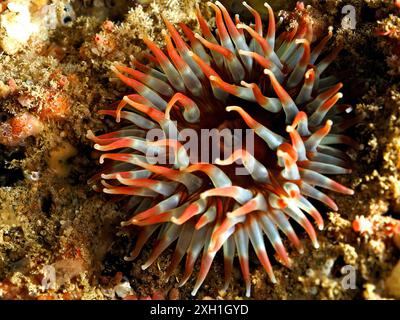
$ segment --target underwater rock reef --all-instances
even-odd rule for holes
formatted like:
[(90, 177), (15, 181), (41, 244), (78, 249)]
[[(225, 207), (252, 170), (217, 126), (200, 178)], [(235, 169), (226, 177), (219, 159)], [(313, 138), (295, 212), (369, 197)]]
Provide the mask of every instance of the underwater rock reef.
[[(188, 299), (196, 286), (196, 299), (244, 299), (254, 299), (400, 299), (400, 205), (400, 138), (400, 88), (399, 84), (400, 26), (398, 1), (353, 0), (348, 8), (338, 0), (306, 1), (302, 5), (292, 1), (269, 1), (270, 10), (260, 1), (230, 1), (212, 2), (191, 0), (115, 1), (10, 0), (0, 3), (0, 248), (0, 299)], [(255, 156), (259, 163), (251, 175), (239, 179), (233, 174), (227, 161), (201, 168), (182, 162), (175, 163), (175, 176), (162, 170), (135, 182), (133, 176), (104, 177), (108, 172), (98, 164), (104, 150), (115, 157), (124, 151), (106, 151), (110, 144), (121, 140), (138, 128), (123, 129), (124, 116), (139, 119), (135, 114), (158, 125), (177, 118), (179, 131), (189, 127), (253, 128), (258, 134)], [(160, 229), (171, 239), (165, 248), (155, 232), (144, 244), (135, 260), (128, 261), (146, 221), (120, 225), (124, 221), (133, 221), (134, 214), (151, 208), (146, 204), (138, 211), (135, 193), (143, 193), (158, 209), (167, 190), (175, 190), (196, 207), (180, 220), (175, 215), (159, 217), (153, 222), (181, 228)], [(333, 131), (339, 119), (350, 119), (344, 134), (352, 140), (331, 136), (330, 161), (337, 147), (341, 152), (335, 166), (328, 167), (327, 157), (311, 159), (312, 133), (326, 134), (331, 118)], [(208, 233), (217, 232), (202, 260), (204, 244), (188, 243), (182, 247), (198, 251), (198, 261), (192, 265), (193, 275), (184, 280), (186, 258), (178, 259), (184, 252), (174, 254), (175, 240), (182, 243), (192, 234), (198, 220), (205, 224)], [(333, 91), (316, 106), (305, 106), (309, 101), (298, 97), (308, 82), (319, 80), (318, 63), (333, 52), (334, 56), (324, 68), (323, 76), (333, 76), (320, 88)], [(316, 188), (320, 180), (308, 176), (307, 198), (300, 195), (304, 192), (295, 167), (319, 171), (355, 194), (344, 195)], [(271, 213), (282, 209), (294, 232), (277, 232), (278, 218), (263, 221), (260, 212), (269, 208)], [(248, 251), (232, 246), (235, 228), (248, 231)], [(272, 29), (269, 25), (272, 9), (276, 27), (276, 55), (270, 50)], [(284, 147), (277, 147), (263, 128), (271, 129)], [(220, 192), (240, 201), (236, 203), (214, 199)], [(138, 88), (140, 83), (157, 93), (162, 101)], [(210, 202), (227, 222), (212, 217)], [(202, 187), (191, 194), (188, 190), (199, 178)], [(218, 113), (205, 114), (211, 99)], [(166, 281), (171, 261), (178, 270)], [(192, 179), (185, 185), (179, 172), (186, 172)], [(203, 93), (196, 92), (196, 78), (206, 89)], [(299, 130), (307, 116), (310, 132)], [(152, 264), (154, 248), (164, 251)], [(215, 191), (215, 195), (203, 193), (234, 186), (243, 188)], [(133, 196), (118, 196), (126, 186)], [(155, 112), (164, 106), (169, 110), (168, 116)], [(121, 116), (121, 125), (113, 117), (103, 115), (108, 109), (110, 115)], [(133, 142), (125, 140), (120, 147), (131, 148)], [(243, 151), (238, 157), (255, 162)], [(198, 23), (199, 13), (209, 29)], [(267, 182), (264, 168), (274, 176)], [(172, 147), (171, 141), (154, 147)], [(103, 179), (91, 179), (103, 170)], [(175, 93), (184, 94), (169, 104)], [(102, 189), (114, 190), (113, 195), (102, 193)], [(310, 97), (316, 98), (321, 92), (313, 90)], [(312, 60), (319, 49), (321, 58)], [(285, 209), (299, 203), (299, 209)], [(224, 272), (231, 281), (225, 285)], [(125, 106), (117, 106), (124, 96)], [(258, 150), (273, 150), (267, 155)], [(202, 284), (195, 281), (200, 274)], [(174, 82), (175, 76), (184, 83)]]

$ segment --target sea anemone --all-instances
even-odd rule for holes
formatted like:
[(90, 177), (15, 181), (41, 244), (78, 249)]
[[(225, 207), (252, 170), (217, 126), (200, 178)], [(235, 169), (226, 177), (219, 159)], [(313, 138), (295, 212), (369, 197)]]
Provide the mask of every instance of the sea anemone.
[[(208, 4), (215, 13), (216, 30), (211, 29), (197, 7), (197, 14), (201, 35), (194, 32), (183, 23), (179, 24), (187, 41), (168, 20), (164, 20), (170, 35), (165, 35), (166, 53), (148, 38), (143, 39), (152, 54), (147, 54), (148, 64), (133, 60), (134, 68), (118, 65), (112, 67), (115, 75), (136, 92), (125, 96), (113, 110), (101, 110), (100, 114), (114, 117), (127, 123), (116, 131), (96, 136), (90, 130), (87, 137), (95, 143), (94, 149), (111, 153), (102, 153), (100, 163), (107, 162), (102, 171), (89, 181), (98, 190), (115, 195), (130, 195), (129, 207), (133, 215), (123, 226), (139, 226), (141, 231), (128, 261), (135, 259), (152, 235), (158, 230), (158, 236), (151, 254), (141, 269), (146, 269), (175, 241), (176, 247), (166, 273), (170, 277), (186, 254), (185, 270), (179, 285), (187, 282), (201, 253), (201, 266), (191, 295), (195, 295), (206, 277), (216, 254), (222, 248), (224, 259), (225, 291), (232, 276), (234, 255), (237, 253), (246, 288), (246, 295), (250, 297), (249, 243), (272, 282), (276, 283), (266, 244), (266, 238), (276, 253), (276, 259), (288, 268), (292, 264), (281, 238), (283, 233), (301, 253), (302, 245), (292, 225), (293, 220), (307, 232), (315, 248), (319, 247), (315, 230), (307, 215), (311, 216), (319, 230), (323, 228), (323, 219), (309, 199), (318, 200), (333, 210), (338, 210), (332, 199), (317, 187), (351, 195), (353, 191), (327, 177), (328, 174), (345, 174), (350, 172), (349, 159), (342, 147), (356, 145), (353, 140), (341, 133), (360, 120), (348, 105), (336, 104), (342, 95), (339, 91), (343, 85), (333, 76), (322, 77), (323, 73), (338, 54), (340, 45), (321, 60), (320, 56), (332, 35), (332, 27), (325, 37), (315, 45), (311, 45), (313, 36), (312, 21), (302, 3), (298, 3), (295, 13), (296, 23), (276, 37), (277, 26), (272, 8), (265, 2), (268, 13), (268, 27), (265, 32), (260, 14), (244, 2), (255, 19), (255, 24), (250, 26), (240, 21), (238, 14), (233, 21), (224, 5), (218, 2)], [(196, 162), (180, 138), (184, 129), (192, 129), (200, 136), (203, 129), (249, 129), (254, 135), (254, 145), (244, 143), (248, 135), (242, 136), (241, 147), (232, 149), (232, 143), (218, 142), (219, 153), (210, 160)], [(149, 139), (149, 133), (153, 130), (162, 131), (163, 137), (156, 141)], [(156, 163), (150, 155), (168, 155), (166, 163)], [(236, 175), (237, 163), (242, 163), (248, 175)], [(232, 150), (225, 158), (221, 156), (227, 149)]]

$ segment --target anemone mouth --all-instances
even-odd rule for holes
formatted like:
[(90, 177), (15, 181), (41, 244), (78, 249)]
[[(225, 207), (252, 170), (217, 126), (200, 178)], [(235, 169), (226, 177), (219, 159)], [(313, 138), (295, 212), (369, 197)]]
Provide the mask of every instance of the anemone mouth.
[[(315, 248), (319, 246), (311, 218), (319, 229), (323, 228), (323, 217), (308, 199), (314, 199), (337, 211), (337, 205), (320, 188), (351, 195), (351, 191), (325, 175), (349, 173), (349, 160), (341, 145), (355, 146), (354, 142), (342, 133), (360, 119), (348, 113), (348, 106), (339, 104), (341, 84), (333, 77), (323, 77), (323, 73), (339, 52), (337, 48), (323, 58), (319, 57), (332, 35), (332, 29), (317, 45), (311, 45), (312, 29), (303, 5), (298, 4), (299, 20), (298, 26), (275, 37), (275, 18), (271, 7), (267, 4), (269, 23), (265, 33), (259, 13), (244, 3), (256, 20), (253, 28), (244, 24), (236, 17), (234, 22), (225, 7), (218, 2), (209, 4), (216, 14), (216, 31), (212, 31), (198, 9), (197, 14), (202, 34), (194, 34), (185, 24), (180, 26), (188, 41), (184, 40), (172, 24), (164, 20), (171, 36), (166, 36), (166, 48), (164, 52), (148, 39), (143, 39), (149, 49), (152, 66), (133, 61), (135, 69), (119, 65), (113, 67), (114, 73), (137, 93), (125, 95), (115, 109), (99, 111), (104, 115), (115, 117), (116, 122), (121, 122), (121, 129), (97, 137), (89, 131), (88, 138), (94, 141), (96, 149), (104, 152), (100, 158), (100, 163), (107, 162), (106, 167), (88, 182), (108, 194), (131, 196), (130, 205), (132, 216), (123, 226), (135, 225), (142, 228), (129, 260), (135, 259), (147, 241), (158, 229), (159, 235), (152, 252), (142, 269), (149, 267), (167, 247), (176, 242), (176, 247), (166, 274), (171, 275), (186, 256), (184, 272), (180, 285), (184, 285), (190, 277), (197, 259), (202, 261), (193, 294), (195, 294), (205, 279), (216, 254), (221, 250), (224, 255), (226, 289), (232, 274), (234, 256), (237, 252), (242, 273), (246, 286), (246, 295), (250, 295), (249, 249), (251, 245), (272, 282), (276, 282), (264, 240), (271, 244), (280, 262), (289, 267), (290, 260), (281, 239), (283, 233), (298, 250), (302, 252), (302, 245), (291, 223), (296, 222), (310, 237)], [(231, 133), (227, 142), (218, 135), (216, 141), (204, 134), (204, 130), (221, 132), (226, 130)], [(181, 135), (189, 129), (198, 138), (193, 149)], [(193, 158), (191, 154), (203, 154), (203, 146), (216, 146), (216, 151), (205, 152), (206, 158)], [(248, 129), (239, 137), (230, 131)], [(239, 160), (243, 168), (240, 175), (236, 164)], [(162, 135), (150, 139), (149, 135), (156, 132)]]

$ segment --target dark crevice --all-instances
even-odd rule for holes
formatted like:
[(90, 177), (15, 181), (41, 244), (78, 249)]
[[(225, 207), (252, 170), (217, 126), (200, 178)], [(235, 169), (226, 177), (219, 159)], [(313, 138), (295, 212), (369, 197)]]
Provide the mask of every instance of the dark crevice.
[(41, 208), (42, 212), (46, 215), (47, 218), (50, 218), (51, 214), (52, 207), (53, 201), (52, 196), (51, 194), (47, 194), (44, 198), (42, 198)]
[(7, 187), (15, 185), (19, 181), (24, 179), (23, 172), (21, 168), (12, 168), (9, 163), (13, 160), (21, 160), (25, 158), (25, 152), (21, 149), (17, 149), (9, 150), (4, 146), (0, 144), (0, 187)]

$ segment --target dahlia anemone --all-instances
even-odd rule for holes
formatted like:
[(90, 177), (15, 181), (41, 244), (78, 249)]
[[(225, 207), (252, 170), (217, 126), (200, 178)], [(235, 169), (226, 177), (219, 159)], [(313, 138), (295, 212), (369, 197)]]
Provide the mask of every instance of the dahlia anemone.
[[(118, 78), (137, 92), (123, 97), (122, 101), (112, 110), (101, 110), (99, 114), (111, 116), (130, 124), (114, 132), (96, 136), (90, 130), (87, 137), (96, 143), (94, 148), (101, 151), (119, 151), (101, 154), (100, 163), (107, 162), (107, 166), (89, 181), (95, 188), (108, 194), (133, 196), (128, 203), (133, 215), (123, 226), (139, 226), (141, 231), (128, 261), (135, 259), (151, 236), (158, 230), (158, 235), (154, 248), (141, 269), (147, 269), (164, 250), (176, 241), (176, 247), (166, 273), (169, 278), (186, 254), (184, 273), (179, 285), (187, 282), (201, 253), (201, 266), (191, 295), (195, 295), (206, 277), (217, 252), (222, 248), (224, 259), (225, 291), (232, 276), (234, 255), (237, 253), (246, 288), (246, 295), (250, 297), (249, 243), (273, 283), (276, 281), (266, 247), (266, 238), (270, 242), (279, 262), (288, 267), (292, 264), (281, 238), (284, 233), (299, 252), (303, 251), (301, 243), (292, 225), (293, 220), (307, 232), (315, 248), (319, 247), (315, 230), (307, 215), (311, 216), (319, 230), (323, 228), (323, 219), (309, 199), (316, 199), (334, 210), (338, 209), (333, 200), (317, 187), (351, 195), (353, 191), (327, 177), (330, 174), (345, 174), (350, 172), (348, 155), (337, 145), (355, 146), (354, 141), (341, 133), (359, 120), (348, 105), (336, 104), (342, 95), (339, 91), (342, 86), (333, 76), (322, 77), (323, 73), (338, 54), (339, 46), (321, 60), (320, 55), (332, 35), (332, 28), (317, 45), (311, 45), (313, 34), (311, 21), (302, 3), (297, 4), (298, 21), (291, 30), (275, 35), (277, 26), (272, 8), (265, 2), (268, 13), (268, 27), (266, 33), (259, 13), (244, 2), (255, 19), (253, 27), (241, 22), (237, 14), (233, 20), (224, 6), (218, 2), (208, 4), (215, 13), (216, 30), (211, 29), (197, 7), (197, 15), (201, 34), (195, 33), (183, 23), (179, 24), (187, 41), (168, 20), (164, 20), (170, 35), (165, 35), (166, 53), (146, 37), (144, 41), (151, 53), (146, 55), (149, 65), (133, 60), (134, 68), (118, 65), (111, 67)], [(191, 128), (200, 134), (201, 129), (239, 129), (246, 128), (254, 133), (254, 154), (246, 147), (236, 148), (224, 159), (217, 157), (208, 162), (194, 162), (177, 136), (184, 128)], [(151, 150), (162, 153), (173, 150), (170, 164), (156, 163), (146, 155)], [(147, 133), (156, 128), (164, 133), (164, 138), (157, 141), (146, 139)], [(235, 175), (235, 163), (242, 163), (249, 175)], [(218, 144), (222, 154), (227, 146), (226, 142)]]

